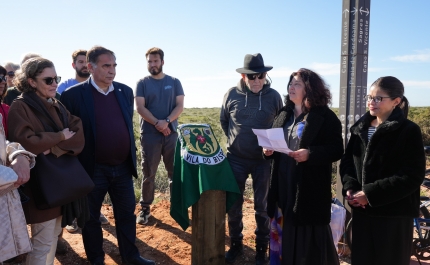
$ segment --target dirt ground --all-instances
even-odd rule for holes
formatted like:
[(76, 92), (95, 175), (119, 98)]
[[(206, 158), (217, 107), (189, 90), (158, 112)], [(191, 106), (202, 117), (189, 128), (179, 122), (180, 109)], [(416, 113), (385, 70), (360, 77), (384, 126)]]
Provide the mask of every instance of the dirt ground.
[[(170, 209), (170, 203), (167, 197), (159, 193), (157, 203), (151, 208), (151, 216), (147, 225), (137, 225), (137, 245), (142, 256), (149, 259), (155, 260), (157, 264), (168, 265), (191, 265), (191, 226), (184, 232), (180, 227), (171, 217), (169, 213)], [(255, 237), (254, 233), (255, 227), (253, 204), (252, 200), (246, 200), (244, 206), (244, 255), (235, 262), (235, 265), (242, 265), (255, 264), (254, 260), (255, 250)], [(56, 256), (55, 264), (77, 265), (82, 264), (88, 264), (81, 238), (81, 228), (77, 232), (72, 234), (65, 231), (63, 236), (67, 243), (68, 249), (67, 254)], [(103, 225), (105, 260), (106, 264), (121, 264), (121, 259), (117, 245), (115, 226), (112, 207), (109, 205), (104, 205), (102, 211), (111, 223), (108, 225)], [(340, 257), (341, 265), (346, 265), (350, 264), (348, 248), (343, 248), (341, 244), (339, 250), (344, 251), (344, 255)], [(13, 264), (21, 264), (25, 258), (25, 254), (16, 260)], [(226, 235), (225, 245), (227, 250), (230, 243)], [(415, 260), (411, 260), (411, 264), (419, 264)], [(136, 207), (136, 215), (139, 209)], [(422, 264), (430, 264), (426, 263), (422, 262)], [(189, 211), (191, 214), (191, 207)]]

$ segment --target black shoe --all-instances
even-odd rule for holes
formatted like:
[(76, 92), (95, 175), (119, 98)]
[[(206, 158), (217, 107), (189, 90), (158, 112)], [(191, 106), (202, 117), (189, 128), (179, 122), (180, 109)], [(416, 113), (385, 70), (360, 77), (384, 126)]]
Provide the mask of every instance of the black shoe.
[(234, 263), (236, 259), (238, 256), (243, 254), (243, 245), (241, 241), (232, 241), (230, 248), (226, 253), (225, 256), (225, 262), (228, 263)]
[(151, 216), (150, 212), (150, 208), (148, 207), (144, 207), (146, 208), (142, 208), (142, 209), (139, 213), (136, 219), (136, 223), (139, 224), (143, 225), (147, 223), (148, 222), (148, 218)]
[(68, 250), (67, 245), (64, 239), (61, 238), (63, 237), (59, 237), (57, 242), (56, 253), (57, 254), (63, 255), (67, 253)]
[(127, 265), (133, 264), (131, 265), (155, 265), (157, 264), (153, 261), (151, 260), (148, 260), (140, 256), (133, 258), (126, 261), (126, 262), (123, 263)]
[(254, 264), (259, 265), (263, 265), (267, 264), (267, 245), (263, 245), (257, 244), (256, 249), (256, 255), (255, 257), (256, 263)]

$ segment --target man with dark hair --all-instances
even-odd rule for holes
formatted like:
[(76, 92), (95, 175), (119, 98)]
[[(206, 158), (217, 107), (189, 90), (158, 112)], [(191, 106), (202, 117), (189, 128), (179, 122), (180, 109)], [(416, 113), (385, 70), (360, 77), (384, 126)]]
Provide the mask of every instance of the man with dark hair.
[(163, 73), (162, 68), (164, 64), (164, 52), (159, 48), (155, 47), (148, 50), (146, 54), (147, 66), (150, 75), (138, 81), (135, 91), (135, 101), (137, 110), (141, 117), (140, 123), (141, 127), (142, 162), (143, 176), (140, 202), (142, 209), (136, 219), (136, 223), (141, 224), (146, 224), (150, 215), (150, 206), (154, 199), (154, 182), (158, 166), (162, 157), (171, 183), (173, 172), (173, 164), (175, 147), (178, 136), (176, 129), (178, 123), (177, 119), (183, 110), (184, 98), (184, 94), (182, 86), (179, 80)]
[(72, 86), (87, 80), (90, 75), (89, 71), (88, 70), (86, 56), (87, 51), (79, 49), (79, 50), (74, 51), (72, 54), (72, 66), (75, 70), (76, 71), (75, 78), (71, 78), (60, 83), (57, 88), (57, 92), (60, 94), (68, 88)]
[[(262, 148), (258, 144), (257, 138), (251, 129), (267, 129), (271, 128), (274, 118), (283, 105), (281, 97), (277, 91), (271, 88), (271, 82), (266, 78), (268, 73), (273, 67), (264, 65), (263, 57), (259, 54), (246, 54), (244, 61), (244, 67), (235, 70), (242, 75), (236, 87), (232, 87), (225, 95), (220, 114), (221, 126), (228, 140), (227, 147), (227, 157), (241, 192), (243, 194), (247, 178), (251, 175), (253, 182), (255, 217), (257, 227), (255, 231), (256, 237), (256, 265), (266, 264), (266, 259), (270, 230), (267, 212), (267, 200), (270, 177), (270, 161), (263, 158)], [(228, 222), (231, 245), (225, 256), (226, 263), (233, 263), (239, 255), (243, 253), (242, 234), (243, 224), (242, 215), (243, 195), (230, 209), (228, 213)]]
[(101, 206), (107, 192), (112, 201), (114, 211), (116, 231), (120, 254), (124, 264), (152, 265), (156, 263), (141, 257), (135, 244), (136, 236), (136, 228), (134, 211), (135, 207), (135, 199), (132, 176), (137, 177), (136, 166), (136, 149), (133, 131), (133, 92), (131, 88), (123, 84), (113, 81), (116, 74), (116, 58), (113, 52), (101, 46), (95, 46), (87, 52), (88, 68), (92, 76), (87, 80), (63, 92), (61, 96), (61, 101), (72, 114), (81, 118), (83, 124), (85, 136), (85, 146), (78, 158), (95, 183), (95, 188), (87, 195), (90, 214), (90, 218), (82, 230), (82, 236), (87, 257), (91, 264), (104, 264), (103, 235), (99, 218)]
[[(57, 88), (57, 93), (61, 94), (63, 92), (70, 87), (87, 80), (91, 73), (88, 71), (86, 53), (87, 55), (87, 51), (82, 49), (78, 49), (72, 53), (72, 67), (76, 70), (75, 78), (71, 78), (60, 83)], [(71, 224), (73, 225), (68, 225), (64, 228), (70, 233), (77, 232), (78, 228), (76, 220)], [(105, 216), (101, 212), (100, 217), (100, 222), (105, 225), (110, 223)]]

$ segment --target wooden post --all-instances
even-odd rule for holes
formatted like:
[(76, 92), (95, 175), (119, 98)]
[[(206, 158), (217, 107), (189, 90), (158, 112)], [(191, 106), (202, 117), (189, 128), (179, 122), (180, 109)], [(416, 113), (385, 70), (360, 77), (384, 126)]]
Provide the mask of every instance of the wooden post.
[(192, 206), (192, 265), (225, 265), (225, 225), (226, 203), (226, 195), (225, 191), (217, 190), (210, 190), (201, 194), (199, 201)]

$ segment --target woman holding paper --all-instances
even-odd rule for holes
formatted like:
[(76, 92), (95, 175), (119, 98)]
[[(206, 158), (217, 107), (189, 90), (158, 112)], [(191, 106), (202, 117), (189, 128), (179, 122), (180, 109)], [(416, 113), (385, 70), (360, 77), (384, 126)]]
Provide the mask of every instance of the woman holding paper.
[(324, 265), (339, 264), (329, 224), (331, 215), (331, 193), (332, 163), (340, 159), (343, 153), (343, 142), (341, 132), (341, 124), (338, 118), (328, 106), (331, 102), (331, 94), (328, 87), (320, 76), (311, 70), (302, 68), (291, 74), (288, 85), (288, 94), (285, 98), (285, 105), (275, 119), (272, 128), (283, 128), (285, 140), (292, 152), (286, 154), (263, 149), (264, 155), (268, 158), (273, 158), (271, 182), (268, 198), (268, 215), (273, 218), (271, 233), (271, 250), (279, 253), (271, 253), (271, 264), (301, 264)]

